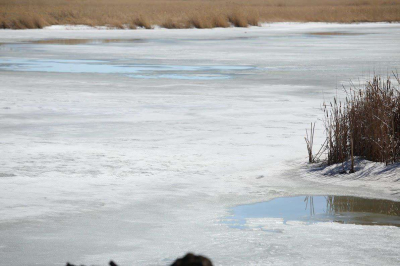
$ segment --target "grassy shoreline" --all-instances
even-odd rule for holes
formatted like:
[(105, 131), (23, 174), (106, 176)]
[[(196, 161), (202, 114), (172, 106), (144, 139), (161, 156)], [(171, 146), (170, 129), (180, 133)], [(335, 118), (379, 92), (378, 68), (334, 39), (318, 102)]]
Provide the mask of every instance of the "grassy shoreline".
[(155, 25), (167, 28), (207, 28), (236, 26), (237, 27), (245, 27), (265, 22), (338, 22), (343, 23), (366, 22), (400, 22), (400, 0), (264, 0), (216, 0), (212, 1), (204, 0), (73, 0), (0, 0), (0, 28), (13, 29), (24, 29), (41, 28), (52, 25), (77, 25), (104, 26), (135, 29), (139, 27), (150, 28)]

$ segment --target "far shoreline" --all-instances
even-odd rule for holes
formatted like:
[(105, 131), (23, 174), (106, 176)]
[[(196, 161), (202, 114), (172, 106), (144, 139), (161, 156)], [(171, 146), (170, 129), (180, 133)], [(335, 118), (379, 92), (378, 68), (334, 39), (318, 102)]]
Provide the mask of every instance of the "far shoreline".
[(388, 22), (400, 22), (400, 0), (389, 1), (385, 0), (342, 0), (338, 1), (326, 0), (315, 1), (305, 0), (272, 0), (268, 1), (252, 0), (221, 0), (213, 1), (191, 0), (128, 0), (101, 1), (95, 0), (77, 1), (53, 0), (29, 1), (1, 0), (0, 5), (0, 29), (38, 29), (53, 25), (74, 25), (105, 26), (122, 29), (127, 28), (131, 29), (144, 28), (149, 29), (156, 25), (165, 28), (173, 29), (196, 28), (227, 28), (232, 26), (239, 27), (256, 26), (262, 23), (279, 22), (316, 22), (339, 23)]
[(232, 25), (228, 27), (199, 28), (194, 27), (182, 28), (167, 28), (157, 25), (152, 25), (151, 28), (145, 28), (141, 27), (134, 29), (126, 27), (125, 28), (121, 28), (110, 26), (94, 26), (82, 24), (77, 25), (73, 24), (60, 24), (50, 25), (42, 28), (30, 29), (18, 29), (0, 28), (0, 30), (9, 31), (32, 30), (44, 30), (48, 31), (67, 30), (85, 30), (108, 31), (144, 31), (185, 30), (203, 30), (244, 29), (248, 29), (267, 28), (273, 26), (302, 26), (300, 25), (309, 26), (314, 26), (318, 27), (323, 26), (330, 26), (334, 27), (341, 26), (352, 26), (361, 25), (359, 26), (385, 25), (400, 26), (400, 21), (390, 22), (380, 21), (382, 22), (314, 22), (298, 22), (286, 21), (284, 22), (263, 22), (256, 26), (236, 27)]

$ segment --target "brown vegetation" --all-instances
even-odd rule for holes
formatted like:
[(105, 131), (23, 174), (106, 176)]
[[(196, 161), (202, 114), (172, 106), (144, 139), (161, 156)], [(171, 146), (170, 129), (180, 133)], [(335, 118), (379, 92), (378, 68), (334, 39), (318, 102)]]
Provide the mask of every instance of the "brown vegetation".
[(310, 134), (307, 129), (306, 131), (306, 135), (305, 140), (307, 145), (307, 149), (309, 157), (309, 163), (314, 163), (316, 160), (315, 156), (313, 154), (313, 145), (315, 130), (315, 122), (313, 125), (311, 122), (311, 125)]
[(354, 172), (354, 157), (359, 156), (368, 160), (390, 164), (400, 161), (400, 82), (398, 74), (394, 76), (396, 83), (391, 81), (390, 77), (384, 80), (376, 76), (366, 84), (364, 89), (357, 89), (353, 88), (347, 92), (347, 96), (345, 102), (340, 102), (336, 97), (330, 104), (325, 107), (325, 123), (327, 138), (328, 164), (342, 163), (351, 159), (351, 167), (350, 172)]
[(29, 28), (40, 28), (50, 25), (59, 25), (68, 24), (77, 25), (81, 24), (103, 26), (107, 25), (119, 28), (135, 28), (139, 27), (150, 28), (155, 25), (159, 25), (169, 28), (186, 28), (193, 27), (200, 28), (227, 27), (232, 25), (240, 27), (245, 27), (249, 25), (257, 25), (261, 22), (295, 21), (302, 22), (314, 21), (335, 22), (367, 22), (386, 21), (391, 22), (400, 21), (400, 0), (245, 0), (215, 0), (211, 1), (199, 0), (0, 0), (0, 28), (24, 29)]

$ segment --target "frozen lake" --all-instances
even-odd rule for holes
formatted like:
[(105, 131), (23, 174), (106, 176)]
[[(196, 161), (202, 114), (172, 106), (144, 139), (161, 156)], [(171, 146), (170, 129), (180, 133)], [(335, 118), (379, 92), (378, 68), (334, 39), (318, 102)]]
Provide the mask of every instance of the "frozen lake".
[(167, 265), (188, 251), (205, 254), (217, 265), (399, 265), (400, 227), (376, 226), (330, 222), (314, 223), (267, 216), (245, 216), (245, 228), (235, 228), (224, 222), (235, 206), (267, 201), (280, 197), (308, 195), (346, 195), (400, 201), (400, 172), (396, 169), (371, 171), (366, 175), (321, 176), (306, 169), (307, 154), (304, 140), (305, 130), (311, 122), (317, 121), (316, 143), (323, 139), (322, 102), (343, 93), (340, 85), (357, 84), (377, 73), (385, 75), (396, 69), (400, 71), (400, 24), (296, 24), (278, 23), (261, 27), (200, 30), (71, 30), (55, 29), (15, 31), (0, 29), (0, 187), (0, 265), (63, 265), (67, 262), (104, 265), (111, 259), (121, 265)]

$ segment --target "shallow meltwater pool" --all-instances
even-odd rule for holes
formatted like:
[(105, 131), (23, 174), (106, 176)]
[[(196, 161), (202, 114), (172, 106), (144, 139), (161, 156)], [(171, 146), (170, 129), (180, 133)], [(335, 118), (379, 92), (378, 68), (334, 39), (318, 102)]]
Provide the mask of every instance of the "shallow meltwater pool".
[(308, 223), (325, 222), (334, 222), (346, 224), (377, 225), (390, 225), (400, 227), (400, 202), (387, 200), (375, 199), (347, 196), (299, 196), (295, 197), (288, 197), (278, 198), (265, 202), (237, 206), (232, 209), (232, 215), (222, 222), (232, 227), (243, 229), (247, 227), (247, 219), (256, 218), (275, 218), (282, 219), (285, 224), (290, 221), (300, 221)]
[(11, 58), (0, 59), (0, 71), (37, 72), (64, 73), (70, 73), (117, 74), (139, 79), (176, 79), (199, 80), (229, 79), (238, 74), (242, 74), (246, 71), (250, 71), (256, 68), (252, 66), (240, 65), (180, 65), (158, 64), (136, 64), (131, 62), (100, 60), (76, 60), (54, 59), (33, 59)]
[(98, 44), (119, 43), (146, 43), (147, 41), (143, 39), (44, 39), (42, 40), (33, 41), (30, 43), (35, 44), (39, 44), (60, 45), (69, 45), (96, 44), (94, 45)]

